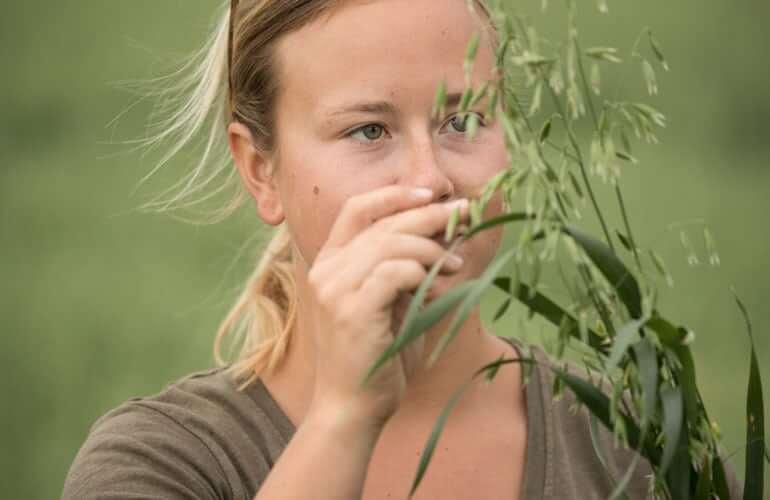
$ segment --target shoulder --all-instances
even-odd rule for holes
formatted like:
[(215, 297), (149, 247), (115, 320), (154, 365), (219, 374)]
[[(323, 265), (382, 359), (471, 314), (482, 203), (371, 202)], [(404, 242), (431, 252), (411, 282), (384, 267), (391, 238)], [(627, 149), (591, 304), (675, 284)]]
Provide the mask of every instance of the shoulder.
[(285, 445), (290, 430), (255, 383), (241, 392), (224, 369), (215, 369), (189, 375), (169, 385), (156, 395), (131, 399), (105, 414), (95, 422), (72, 465), (65, 483), (63, 498), (123, 498), (142, 496), (181, 498), (229, 498), (247, 496), (254, 492)]
[(517, 346), (524, 357), (531, 357), (534, 361), (531, 367), (526, 386), (528, 425), (528, 458), (540, 466), (542, 473), (526, 486), (531, 496), (541, 498), (607, 498), (630, 467), (635, 466), (627, 489), (630, 498), (648, 498), (651, 470), (649, 462), (633, 450), (616, 443), (612, 434), (601, 422), (592, 420), (591, 414), (570, 390), (555, 392), (556, 380), (555, 369), (564, 370), (603, 389), (607, 395), (606, 387), (599, 383), (599, 376), (570, 362), (560, 363), (538, 346), (510, 340)]

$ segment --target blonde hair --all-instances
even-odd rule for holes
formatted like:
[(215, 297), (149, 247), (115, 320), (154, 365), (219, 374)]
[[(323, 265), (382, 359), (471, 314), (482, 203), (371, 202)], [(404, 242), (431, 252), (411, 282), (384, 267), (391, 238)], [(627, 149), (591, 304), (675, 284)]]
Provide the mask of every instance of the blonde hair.
[[(160, 81), (174, 81), (163, 94), (161, 113), (168, 110), (168, 117), (157, 124), (160, 131), (146, 142), (153, 146), (171, 140), (172, 145), (155, 168), (141, 182), (145, 180), (205, 131), (203, 149), (195, 166), (187, 175), (141, 208), (162, 211), (181, 208), (191, 210), (229, 189), (232, 193), (228, 201), (214, 213), (206, 213), (206, 222), (217, 222), (232, 214), (247, 197), (227, 150), (226, 127), (233, 120), (248, 126), (258, 149), (278, 157), (274, 114), (280, 74), (276, 66), (275, 47), (280, 38), (300, 28), (341, 4), (343, 0), (245, 0), (223, 6), (223, 13), (213, 34), (203, 48), (180, 70)], [(272, 373), (285, 357), (294, 325), (297, 308), (296, 286), (293, 275), (294, 249), (285, 221), (276, 228), (239, 297), (218, 328), (214, 345), (215, 361), (222, 366), (228, 364), (222, 354), (225, 339), (230, 336), (234, 346), (240, 345), (240, 352), (227, 369), (243, 388), (255, 381), (262, 372)], [(481, 0), (468, 0), (481, 9), (486, 17), (492, 19)], [(221, 179), (221, 185), (210, 191), (209, 185)]]

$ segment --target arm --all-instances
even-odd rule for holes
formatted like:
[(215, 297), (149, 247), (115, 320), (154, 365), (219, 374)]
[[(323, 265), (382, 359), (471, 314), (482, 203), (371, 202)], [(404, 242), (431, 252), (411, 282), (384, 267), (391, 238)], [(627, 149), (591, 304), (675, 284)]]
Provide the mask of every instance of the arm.
[(291, 500), (296, 499), (333, 500), (345, 500), (360, 499), (369, 462), (382, 428), (367, 421), (326, 413), (316, 412), (307, 416), (261, 486), (255, 500)]

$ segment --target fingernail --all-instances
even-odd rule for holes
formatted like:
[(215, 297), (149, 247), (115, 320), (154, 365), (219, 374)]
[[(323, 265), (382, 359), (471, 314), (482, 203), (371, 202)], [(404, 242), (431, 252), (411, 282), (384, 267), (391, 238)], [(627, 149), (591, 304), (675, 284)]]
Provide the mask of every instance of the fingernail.
[(419, 200), (427, 200), (433, 198), (433, 190), (426, 188), (413, 188), (412, 191), (412, 196)]
[(452, 211), (457, 208), (462, 212), (468, 205), (468, 200), (464, 198), (460, 199), (447, 202), (443, 205), (450, 211)]

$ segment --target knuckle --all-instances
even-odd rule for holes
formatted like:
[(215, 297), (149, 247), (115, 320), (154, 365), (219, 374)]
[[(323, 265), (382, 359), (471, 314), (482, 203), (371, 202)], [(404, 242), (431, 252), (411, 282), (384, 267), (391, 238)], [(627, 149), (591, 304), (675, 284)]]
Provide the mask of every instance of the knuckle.
[(427, 272), (424, 266), (416, 261), (408, 261), (406, 268), (410, 276), (416, 279), (422, 279), (427, 276)]
[(377, 265), (375, 269), (374, 273), (378, 278), (387, 282), (391, 281), (397, 278), (399, 274), (399, 266), (398, 262), (394, 261), (390, 261), (386, 260)]

